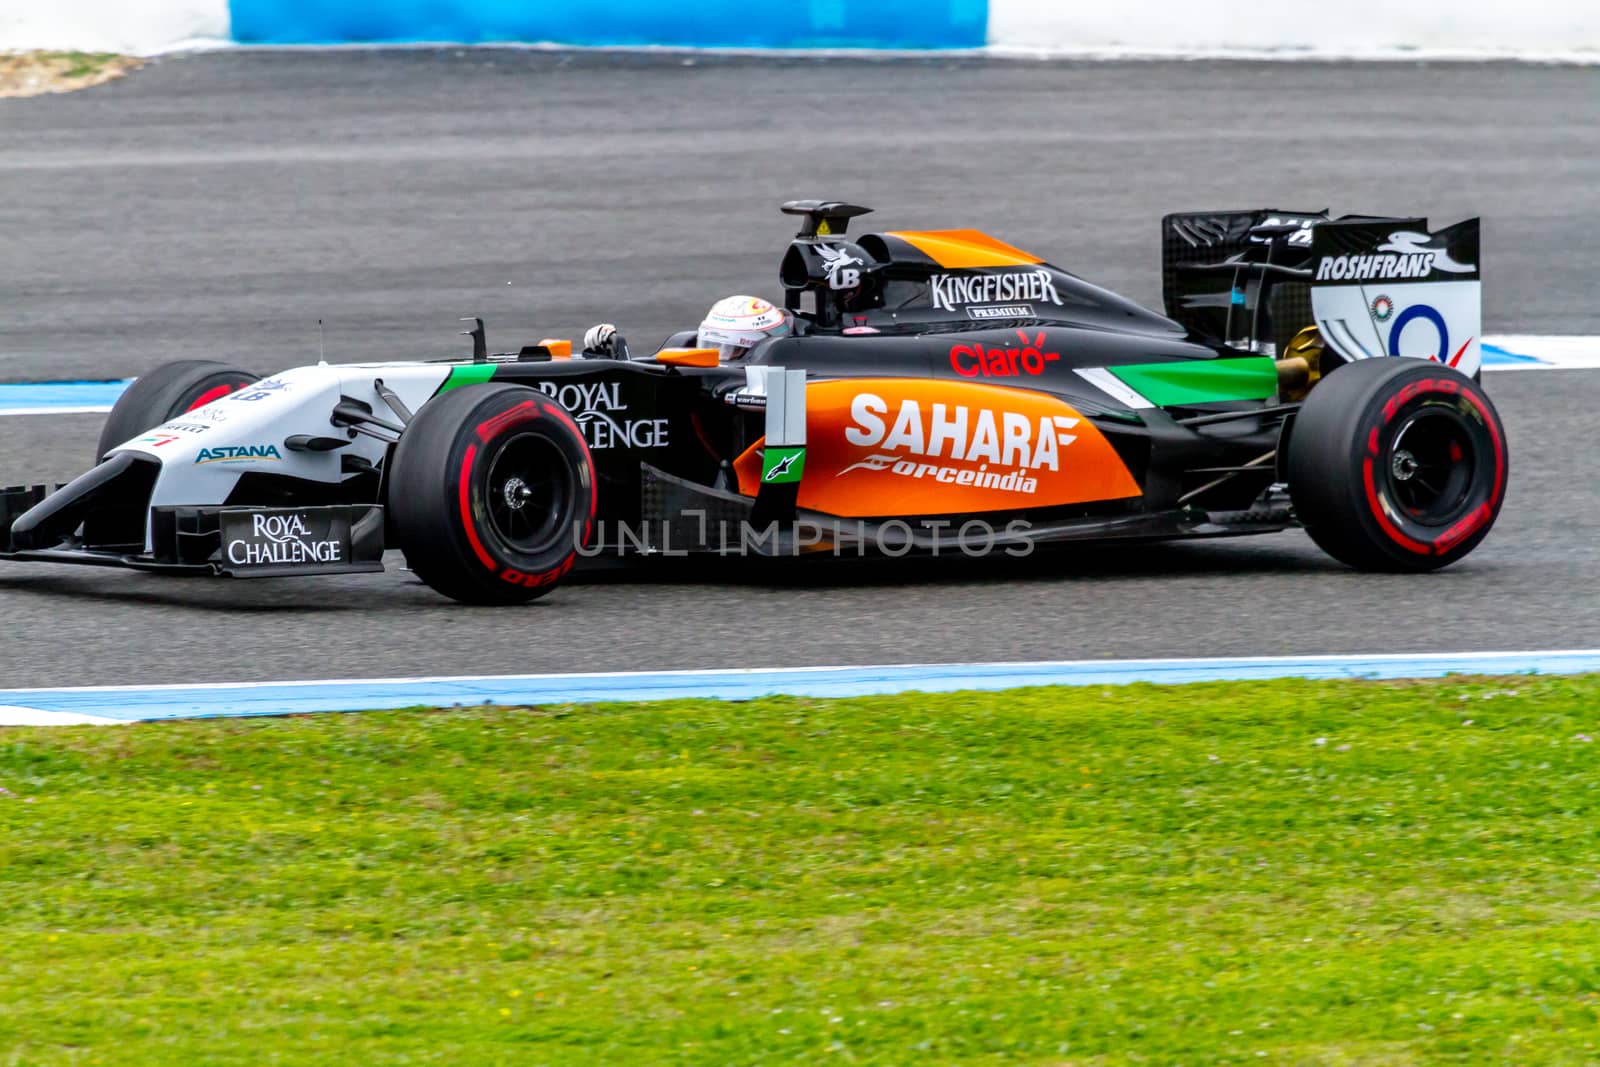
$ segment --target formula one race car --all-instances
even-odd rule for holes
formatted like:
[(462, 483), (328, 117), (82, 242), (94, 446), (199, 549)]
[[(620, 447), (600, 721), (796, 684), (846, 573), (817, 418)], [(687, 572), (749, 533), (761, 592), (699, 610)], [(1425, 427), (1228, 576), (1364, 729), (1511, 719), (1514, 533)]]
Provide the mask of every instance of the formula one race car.
[(478, 322), (472, 358), (297, 368), (266, 379), (214, 362), (170, 363), (133, 383), (108, 418), (93, 469), (53, 493), (38, 485), (0, 494), (0, 557), (242, 577), (380, 570), (383, 550), (398, 547), (415, 573), (445, 596), (472, 603), (524, 602), (550, 590), (580, 557), (607, 554), (1025, 551), (1040, 542), (1228, 536), (1303, 526), (1329, 554), (1359, 569), (1423, 572), (1461, 559), (1489, 533), (1507, 491), (1508, 453), (1500, 418), (1479, 385), (1478, 220), (1433, 232), (1425, 220), (1261, 211), (1179, 214), (1163, 219), (1163, 316), (973, 230), (844, 234), (866, 207), (802, 200), (782, 209), (804, 220), (779, 268), (790, 331), (731, 355), (685, 334), (639, 358), (619, 338), (573, 356), (569, 342), (546, 341), (490, 356)]

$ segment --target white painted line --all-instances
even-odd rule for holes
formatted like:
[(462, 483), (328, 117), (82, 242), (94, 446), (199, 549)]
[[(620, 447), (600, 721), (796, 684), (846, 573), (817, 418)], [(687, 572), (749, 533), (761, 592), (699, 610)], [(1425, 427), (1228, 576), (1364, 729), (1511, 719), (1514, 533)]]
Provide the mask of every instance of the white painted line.
[(1483, 338), (1484, 360), (1483, 366), (1486, 371), (1533, 369), (1600, 369), (1600, 337), (1551, 335), (1503, 335)]
[(69, 712), (44, 710), (36, 708), (8, 705), (0, 705), (0, 726), (123, 725), (136, 720), (123, 719)]
[(67, 414), (100, 414), (109, 413), (112, 409), (112, 405), (95, 405), (91, 406), (43, 407), (12, 406), (6, 407), (0, 407), (0, 416), (50, 415)]

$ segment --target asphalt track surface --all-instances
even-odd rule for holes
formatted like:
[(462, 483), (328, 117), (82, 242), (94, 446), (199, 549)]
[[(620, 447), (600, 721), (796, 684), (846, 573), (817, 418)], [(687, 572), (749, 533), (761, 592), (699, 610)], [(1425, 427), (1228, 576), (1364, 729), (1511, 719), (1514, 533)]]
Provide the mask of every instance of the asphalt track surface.
[[(871, 204), (883, 228), (967, 225), (989, 230), (1148, 303), (1159, 299), (1157, 220), (1165, 210), (1252, 206), (1425, 213), (1442, 222), (1477, 213), (1486, 217), (1485, 329), (1494, 332), (1600, 334), (1600, 244), (1588, 232), (1600, 210), (1600, 69), (1500, 64), (1015, 63), (974, 60), (753, 60), (421, 49), (413, 52), (224, 53), (163, 59), (129, 78), (88, 92), (0, 104), (0, 380), (129, 376), (172, 358), (221, 357), (263, 373), (314, 359), (322, 317), (329, 359), (416, 358), (458, 351), (456, 316), (482, 313), (498, 349), (610, 319), (639, 344), (691, 325), (717, 295), (775, 290), (776, 260), (790, 229), (772, 208), (782, 199), (820, 194)], [(1366, 576), (1333, 565), (1298, 532), (1234, 541), (1044, 553), (1022, 560), (826, 563), (783, 570), (683, 563), (579, 579), (525, 610), (465, 609), (442, 600), (404, 574), (271, 582), (176, 581), (110, 571), (0, 565), (0, 686), (939, 661), (1592, 647), (1600, 630), (1600, 500), (1594, 411), (1600, 374), (1551, 371), (1495, 374), (1488, 384), (1509, 425), (1514, 473), (1506, 510), (1488, 542), (1460, 566), (1426, 577)], [(99, 416), (0, 418), (0, 481), (66, 479), (88, 462)]]

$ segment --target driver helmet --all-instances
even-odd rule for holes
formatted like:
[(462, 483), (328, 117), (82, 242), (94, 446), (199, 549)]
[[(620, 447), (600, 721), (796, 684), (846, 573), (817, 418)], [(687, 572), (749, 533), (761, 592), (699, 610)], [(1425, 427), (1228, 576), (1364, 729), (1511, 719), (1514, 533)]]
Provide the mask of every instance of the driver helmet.
[(720, 300), (712, 306), (697, 332), (697, 343), (702, 347), (717, 347), (722, 361), (740, 359), (755, 345), (770, 338), (784, 336), (791, 332), (792, 324), (788, 315), (769, 301), (758, 297), (735, 295)]

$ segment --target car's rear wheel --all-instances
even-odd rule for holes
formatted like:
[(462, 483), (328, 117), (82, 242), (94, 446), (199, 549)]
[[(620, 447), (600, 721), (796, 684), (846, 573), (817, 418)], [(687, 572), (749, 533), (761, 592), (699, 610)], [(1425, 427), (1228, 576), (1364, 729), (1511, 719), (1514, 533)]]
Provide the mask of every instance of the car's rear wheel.
[(1487, 535), (1501, 509), (1510, 465), (1504, 428), (1492, 403), (1475, 380), (1440, 364), (1408, 358), (1377, 358), (1344, 365), (1316, 386), (1296, 416), (1287, 446), (1287, 476), (1296, 516), (1319, 546), (1339, 560), (1363, 570), (1424, 571), (1444, 567), (1471, 552)]
[(218, 362), (206, 360), (187, 360), (167, 363), (138, 378), (118, 399), (108, 416), (99, 438), (95, 460), (96, 464), (112, 449), (187, 412), (206, 405), (259, 380), (259, 375)]
[(507, 384), (484, 384), (458, 388), (425, 404), (407, 426), (394, 451), (389, 472), (388, 504), (396, 540), (412, 570), (438, 593), (466, 603), (503, 604), (526, 602), (548, 593), (569, 570), (592, 528), (596, 506), (594, 469), (587, 445), (577, 425), (561, 406), (533, 388)]

